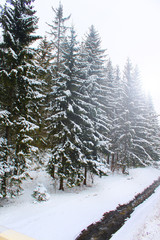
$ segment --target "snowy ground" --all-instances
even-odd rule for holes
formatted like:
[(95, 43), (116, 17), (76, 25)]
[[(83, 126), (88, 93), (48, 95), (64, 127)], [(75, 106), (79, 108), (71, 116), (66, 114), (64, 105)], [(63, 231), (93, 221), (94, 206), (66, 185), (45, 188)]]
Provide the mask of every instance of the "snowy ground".
[(131, 216), (131, 218), (126, 221), (126, 222), (121, 229), (114, 234), (110, 240), (159, 240), (160, 238), (160, 186), (151, 197), (146, 200), (145, 201), (145, 202), (137, 207)]
[[(68, 190), (65, 192), (55, 192), (55, 190), (48, 175), (43, 172), (39, 172), (39, 174), (32, 172), (33, 180), (29, 180), (24, 184), (25, 192), (23, 195), (6, 205), (0, 209), (0, 225), (10, 228), (14, 230), (32, 237), (38, 240), (74, 240), (82, 230), (92, 223), (99, 220), (105, 212), (115, 209), (118, 204), (126, 203), (132, 199), (137, 193), (141, 192), (155, 180), (160, 176), (160, 170), (150, 168), (140, 169), (131, 169), (129, 176), (114, 174), (100, 179), (96, 178), (92, 187)], [(152, 196), (142, 204), (138, 206), (130, 219), (125, 224), (111, 239), (114, 240), (150, 240), (160, 240), (160, 188), (158, 188)], [(37, 182), (43, 182), (43, 183), (51, 195), (50, 201), (35, 204), (31, 194), (32, 194)]]

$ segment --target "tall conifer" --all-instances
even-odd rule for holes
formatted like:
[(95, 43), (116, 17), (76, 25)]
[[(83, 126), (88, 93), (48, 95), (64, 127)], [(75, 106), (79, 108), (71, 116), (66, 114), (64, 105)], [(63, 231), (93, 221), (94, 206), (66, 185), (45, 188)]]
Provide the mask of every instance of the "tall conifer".
[(105, 105), (104, 80), (105, 76), (104, 69), (104, 53), (105, 51), (101, 49), (101, 41), (98, 33), (93, 26), (91, 26), (82, 46), (80, 56), (80, 66), (79, 64), (80, 72), (80, 78), (83, 80), (81, 90), (83, 94), (83, 98), (81, 98), (81, 105), (84, 110), (84, 117), (87, 121), (87, 123), (83, 125), (83, 130), (82, 137), (84, 145), (84, 149), (83, 150), (86, 157), (85, 172), (85, 177), (87, 176), (86, 172), (88, 170), (97, 174), (102, 174), (102, 165), (101, 158), (99, 154), (104, 146), (105, 152), (108, 153), (109, 144), (108, 133), (108, 127), (107, 129), (108, 120), (105, 116)]
[[(19, 180), (18, 176), (21, 176), (27, 166), (25, 155), (31, 150), (31, 143), (33, 139), (32, 132), (39, 128), (38, 127), (33, 117), (33, 113), (30, 107), (32, 103), (31, 99), (39, 97), (37, 90), (40, 86), (40, 82), (36, 80), (37, 78), (35, 73), (36, 67), (33, 60), (33, 57), (35, 53), (34, 49), (29, 47), (33, 42), (39, 38), (33, 34), (36, 29), (38, 20), (32, 6), (32, 1), (26, 0), (14, 0), (9, 2), (2, 8), (0, 20), (3, 32), (3, 40), (0, 44), (0, 74), (1, 78), (0, 89), (1, 93), (0, 102), (1, 110), (6, 112), (0, 116), (5, 116), (5, 122), (4, 117), (2, 118), (3, 126), (3, 133), (2, 137), (6, 139), (5, 141), (12, 149), (12, 156), (10, 153), (10, 158), (12, 158), (12, 168), (10, 168), (10, 181), (7, 182), (19, 186)], [(6, 162), (9, 164), (9, 158)], [(17, 178), (13, 178), (15, 174)]]

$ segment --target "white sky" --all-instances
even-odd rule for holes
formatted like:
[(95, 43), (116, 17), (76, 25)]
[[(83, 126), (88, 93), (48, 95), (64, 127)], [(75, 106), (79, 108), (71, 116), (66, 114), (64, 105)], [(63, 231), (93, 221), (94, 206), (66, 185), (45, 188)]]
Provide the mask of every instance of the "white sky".
[[(72, 15), (71, 19), (78, 33), (82, 38), (87, 31), (89, 27), (93, 24), (98, 31), (102, 40), (102, 46), (107, 49), (107, 52), (114, 65), (119, 64), (122, 70), (128, 56), (134, 64), (138, 64), (141, 74), (141, 78), (145, 85), (146, 89), (149, 89), (156, 100), (156, 108), (160, 108), (160, 33), (160, 0), (60, 0), (64, 7), (64, 16), (68, 16), (71, 12)], [(36, 0), (35, 3), (38, 16), (40, 16), (40, 21), (41, 31), (45, 32), (47, 26), (45, 22), (51, 23), (54, 16), (51, 6), (55, 8), (58, 7), (59, 0)]]
[[(149, 89), (156, 100), (156, 107), (160, 109), (160, 34), (160, 0), (60, 0), (64, 8), (64, 17), (72, 13), (71, 21), (75, 26), (77, 33), (81, 38), (87, 32), (89, 27), (93, 24), (98, 31), (102, 40), (102, 47), (107, 49), (107, 53), (111, 59), (114, 65), (119, 64), (122, 70), (128, 56), (130, 58), (133, 64), (137, 64), (140, 70), (142, 80), (145, 84), (146, 89)], [(40, 19), (39, 22), (39, 33), (43, 35), (48, 28), (46, 22), (51, 23), (52, 19), (54, 19), (54, 14), (50, 6), (57, 8), (59, 4), (59, 0), (35, 0), (35, 9)], [(6, 0), (1, 0), (2, 4)]]

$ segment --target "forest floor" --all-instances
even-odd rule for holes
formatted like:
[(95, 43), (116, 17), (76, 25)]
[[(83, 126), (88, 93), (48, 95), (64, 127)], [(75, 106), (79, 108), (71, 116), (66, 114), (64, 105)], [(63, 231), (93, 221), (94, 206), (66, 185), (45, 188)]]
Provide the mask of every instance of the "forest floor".
[[(129, 169), (129, 175), (123, 175), (116, 173), (101, 178), (95, 177), (94, 179), (94, 183), (84, 187), (78, 187), (71, 189), (67, 189), (63, 192), (58, 191), (47, 173), (41, 170), (31, 172), (30, 174), (32, 178), (23, 183), (24, 193), (17, 198), (7, 201), (0, 209), (0, 225), (14, 230), (39, 240), (75, 240), (82, 230), (92, 223), (99, 221), (104, 213), (114, 209), (120, 204), (128, 203), (136, 194), (141, 192), (160, 176), (160, 170), (150, 167), (145, 168)], [(160, 188), (159, 186), (153, 195), (138, 206), (120, 230), (112, 236), (111, 240), (160, 240)], [(49, 201), (36, 203), (32, 195), (33, 192), (38, 183), (43, 183), (50, 195)]]

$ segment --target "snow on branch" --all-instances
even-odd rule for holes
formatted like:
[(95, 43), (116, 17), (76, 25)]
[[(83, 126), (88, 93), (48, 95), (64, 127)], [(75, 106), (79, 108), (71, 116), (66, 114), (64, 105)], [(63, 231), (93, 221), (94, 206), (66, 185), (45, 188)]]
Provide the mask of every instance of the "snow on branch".
[(132, 152), (129, 153), (136, 159), (144, 166), (149, 166), (141, 160), (137, 155)]
[(19, 117), (19, 122), (17, 122), (17, 125), (21, 125), (23, 128), (22, 127), (21, 132), (29, 132), (34, 131), (39, 129), (39, 127), (37, 125), (26, 120), (25, 118), (21, 117), (20, 119)]

